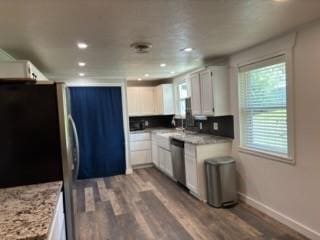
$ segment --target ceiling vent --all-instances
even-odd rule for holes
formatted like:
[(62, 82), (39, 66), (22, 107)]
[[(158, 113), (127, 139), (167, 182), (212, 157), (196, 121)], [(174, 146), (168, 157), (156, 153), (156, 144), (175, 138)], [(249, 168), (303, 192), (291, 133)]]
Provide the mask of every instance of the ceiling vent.
[(134, 49), (135, 49), (136, 53), (140, 54), (149, 53), (151, 48), (152, 48), (152, 44), (147, 42), (135, 42), (137, 43), (133, 43), (129, 46)]

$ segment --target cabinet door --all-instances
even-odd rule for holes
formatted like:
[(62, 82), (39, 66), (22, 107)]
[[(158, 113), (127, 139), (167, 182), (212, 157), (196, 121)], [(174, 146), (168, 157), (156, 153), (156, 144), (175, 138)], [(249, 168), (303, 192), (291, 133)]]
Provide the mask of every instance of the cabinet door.
[(190, 190), (195, 193), (198, 193), (197, 188), (198, 183), (197, 182), (197, 167), (196, 154), (194, 146), (189, 144), (186, 144), (185, 147), (185, 162), (186, 180), (186, 184), (189, 189)]
[(128, 87), (127, 90), (127, 96), (128, 110), (128, 114), (131, 115), (138, 115), (139, 113), (139, 102), (138, 104), (139, 91), (137, 87)]
[(171, 152), (166, 150), (164, 150), (164, 155), (165, 167), (165, 171), (168, 175), (172, 177), (173, 176), (173, 172), (172, 161)]
[(213, 84), (211, 74), (211, 70), (205, 70), (200, 72), (200, 77), (201, 105), (201, 111), (203, 115), (213, 115), (214, 113), (213, 93)]
[(154, 105), (154, 88), (152, 87), (143, 87), (139, 88), (139, 104), (141, 108), (140, 114), (154, 114), (155, 110)]
[(135, 165), (151, 163), (152, 162), (151, 155), (151, 151), (149, 150), (143, 150), (139, 151), (131, 151), (130, 153), (131, 165)]
[(160, 170), (165, 171), (165, 167), (164, 154), (164, 149), (163, 149), (160, 147), (158, 147), (158, 156), (159, 166)]
[(152, 143), (152, 160), (155, 166), (159, 167), (158, 151), (158, 147), (157, 143), (153, 142)]
[(200, 88), (199, 73), (195, 73), (190, 76), (191, 85), (191, 102), (192, 114), (195, 115), (200, 115), (201, 113), (201, 97)]
[(162, 114), (163, 110), (162, 101), (162, 89), (161, 85), (154, 88), (155, 109), (155, 113), (158, 114)]
[(165, 115), (174, 114), (174, 102), (173, 89), (173, 85), (171, 84), (163, 84), (161, 87), (162, 108), (162, 114), (167, 114)]

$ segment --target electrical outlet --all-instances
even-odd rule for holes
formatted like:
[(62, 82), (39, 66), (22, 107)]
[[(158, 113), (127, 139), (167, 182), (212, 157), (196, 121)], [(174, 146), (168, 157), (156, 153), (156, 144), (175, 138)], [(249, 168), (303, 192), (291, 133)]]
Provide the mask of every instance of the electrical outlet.
[(215, 122), (213, 124), (213, 130), (218, 130), (219, 129), (218, 124), (219, 123)]
[(201, 131), (203, 127), (202, 125), (202, 122), (199, 122), (199, 127)]
[(147, 121), (145, 121), (145, 126), (148, 127), (149, 126), (149, 122)]

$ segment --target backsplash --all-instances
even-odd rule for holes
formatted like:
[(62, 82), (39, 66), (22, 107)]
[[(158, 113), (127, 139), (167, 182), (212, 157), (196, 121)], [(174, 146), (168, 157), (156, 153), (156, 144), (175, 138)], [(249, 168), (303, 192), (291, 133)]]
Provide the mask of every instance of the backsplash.
[[(173, 116), (174, 115), (164, 115), (166, 116), (160, 115), (156, 115), (158, 116), (141, 116), (129, 117), (129, 120), (130, 128), (134, 122), (137, 122), (144, 121), (146, 125), (146, 128), (155, 128), (159, 127), (170, 128), (172, 127), (171, 123)], [(149, 124), (146, 124), (147, 123)]]
[[(194, 125), (192, 126), (188, 125), (188, 123), (186, 127), (186, 120), (183, 120), (184, 126), (187, 130), (196, 131), (201, 133), (212, 134), (218, 136), (233, 138), (234, 138), (234, 127), (233, 116), (222, 116), (220, 117), (207, 117), (207, 120), (194, 120)], [(181, 126), (181, 119), (175, 119), (176, 124), (177, 128)], [(213, 127), (215, 121), (218, 125), (218, 130), (214, 130)], [(200, 129), (200, 123), (202, 123), (202, 129)]]

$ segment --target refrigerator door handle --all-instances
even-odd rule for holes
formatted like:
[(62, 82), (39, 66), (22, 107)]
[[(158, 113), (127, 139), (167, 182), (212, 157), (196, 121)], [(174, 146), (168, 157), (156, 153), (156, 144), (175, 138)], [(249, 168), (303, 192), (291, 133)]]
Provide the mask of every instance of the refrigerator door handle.
[(75, 173), (74, 175), (75, 179), (77, 179), (79, 171), (80, 159), (80, 155), (79, 142), (77, 129), (74, 121), (70, 113), (68, 116), (68, 118), (70, 123), (74, 138), (75, 142), (76, 152), (76, 156), (73, 160), (74, 172)]

